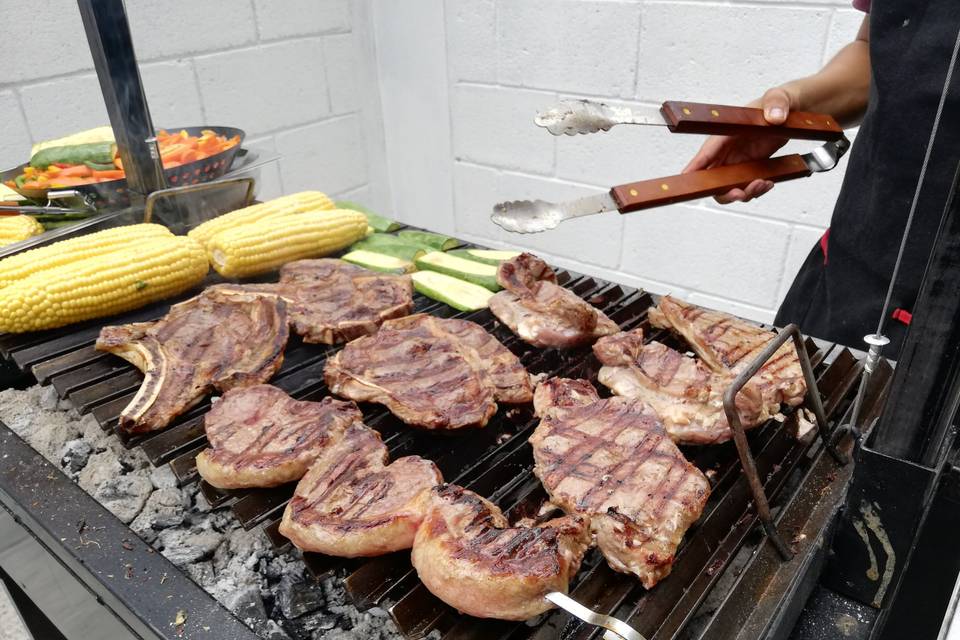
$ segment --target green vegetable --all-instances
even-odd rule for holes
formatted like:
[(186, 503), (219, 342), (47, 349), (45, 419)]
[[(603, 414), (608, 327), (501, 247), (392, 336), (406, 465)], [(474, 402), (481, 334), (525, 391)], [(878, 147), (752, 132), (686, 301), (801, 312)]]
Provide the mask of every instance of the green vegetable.
[(414, 264), (410, 261), (370, 251), (362, 250), (353, 250), (341, 257), (343, 260), (372, 270), (389, 273), (395, 273), (399, 274), (411, 272), (415, 270)]
[(377, 214), (360, 204), (350, 201), (343, 200), (334, 202), (335, 207), (339, 209), (348, 209), (358, 211), (362, 213), (367, 217), (368, 225), (377, 231), (382, 232), (390, 232), (395, 231), (402, 226), (394, 221)]
[(398, 237), (412, 242), (429, 246), (439, 251), (445, 251), (453, 248), (461, 244), (458, 240), (442, 235), (430, 232), (409, 230), (403, 230), (398, 233)]
[(514, 258), (520, 254), (520, 252), (479, 249), (457, 249), (449, 252), (451, 255), (495, 266), (499, 266), (504, 261)]
[(116, 166), (112, 163), (100, 163), (89, 161), (84, 161), (83, 165), (85, 165), (92, 170), (97, 171), (106, 171), (115, 170)]
[(19, 188), (23, 188), (23, 184), (25, 183), (27, 179), (26, 175), (22, 174), (19, 174), (14, 180), (15, 185)]
[(112, 169), (116, 148), (115, 144), (108, 142), (75, 145), (46, 148), (34, 154), (30, 161), (31, 166), (38, 169), (45, 169), (50, 165), (55, 163), (73, 165), (79, 165), (89, 161), (99, 164), (110, 164)]
[(420, 269), (440, 272), (484, 287), (495, 292), (501, 288), (497, 282), (497, 267), (458, 257), (438, 251), (434, 251), (415, 260), (416, 266)]
[(411, 275), (416, 291), (430, 298), (444, 303), (461, 311), (473, 311), (487, 307), (490, 298), (493, 294), (490, 290), (475, 284), (447, 275), (433, 271), (419, 271)]
[(369, 239), (362, 239), (350, 247), (351, 251), (356, 250), (362, 250), (394, 257), (409, 261), (412, 261), (428, 253), (423, 247), (398, 241), (394, 243), (375, 242), (369, 242)]
[(374, 233), (362, 239), (372, 246), (392, 246), (399, 245), (408, 247), (414, 246), (429, 252), (435, 249), (431, 246), (427, 245), (407, 239), (401, 238), (396, 235), (385, 233)]

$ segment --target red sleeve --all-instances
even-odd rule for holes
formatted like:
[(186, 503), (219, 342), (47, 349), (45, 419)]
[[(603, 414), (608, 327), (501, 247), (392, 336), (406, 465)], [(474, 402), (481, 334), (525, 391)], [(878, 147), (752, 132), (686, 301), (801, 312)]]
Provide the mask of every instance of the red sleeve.
[(852, 0), (853, 7), (866, 13), (869, 13), (870, 10), (871, 0)]

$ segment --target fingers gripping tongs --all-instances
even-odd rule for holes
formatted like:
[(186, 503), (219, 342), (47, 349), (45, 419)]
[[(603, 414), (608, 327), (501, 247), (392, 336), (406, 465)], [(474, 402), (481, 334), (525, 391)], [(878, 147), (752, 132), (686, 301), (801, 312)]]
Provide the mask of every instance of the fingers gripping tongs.
[(500, 203), (495, 206), (492, 221), (511, 232), (534, 233), (553, 228), (565, 219), (617, 210), (623, 213), (724, 193), (733, 188), (743, 188), (755, 179), (781, 182), (833, 169), (851, 144), (837, 123), (831, 116), (805, 112), (791, 112), (782, 126), (766, 123), (761, 109), (674, 101), (664, 102), (661, 107), (635, 108), (616, 107), (586, 100), (562, 101), (558, 106), (538, 114), (534, 122), (555, 135), (574, 135), (606, 131), (619, 124), (661, 125), (676, 133), (736, 135), (764, 135), (796, 139), (823, 140), (828, 142), (807, 154), (793, 154), (711, 168), (683, 174), (641, 181), (613, 187), (608, 192), (563, 203), (524, 200)]

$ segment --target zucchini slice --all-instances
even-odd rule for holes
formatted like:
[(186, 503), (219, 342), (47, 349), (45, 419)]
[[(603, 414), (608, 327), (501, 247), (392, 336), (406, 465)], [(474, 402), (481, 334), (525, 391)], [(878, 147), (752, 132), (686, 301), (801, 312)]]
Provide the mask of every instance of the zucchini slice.
[(415, 260), (418, 269), (436, 271), (482, 286), (492, 291), (497, 291), (501, 288), (497, 282), (497, 267), (444, 253), (439, 251), (433, 251)]
[(459, 245), (459, 241), (453, 238), (439, 234), (423, 231), (407, 230), (403, 230), (398, 232), (398, 237), (413, 243), (426, 245), (440, 251), (445, 251), (453, 248)]
[(458, 249), (449, 252), (452, 255), (491, 265), (498, 266), (503, 262), (514, 258), (521, 254), (517, 251), (488, 250), (486, 249)]
[(414, 264), (408, 260), (369, 251), (365, 250), (354, 250), (342, 256), (342, 260), (372, 270), (388, 273), (394, 273), (398, 274), (409, 273), (415, 270)]
[(461, 311), (473, 311), (486, 308), (493, 292), (485, 288), (436, 271), (418, 271), (411, 276), (416, 291), (432, 299), (446, 304)]
[(371, 241), (374, 236), (360, 240), (350, 247), (351, 251), (359, 250), (386, 255), (405, 260), (412, 261), (426, 254), (427, 250), (420, 246), (403, 242), (398, 239), (394, 242), (389, 243), (385, 242)]
[(399, 229), (402, 225), (394, 221), (375, 213), (362, 205), (351, 201), (342, 200), (334, 202), (334, 206), (338, 209), (348, 209), (358, 211), (362, 213), (367, 217), (368, 225), (378, 232), (391, 232)]

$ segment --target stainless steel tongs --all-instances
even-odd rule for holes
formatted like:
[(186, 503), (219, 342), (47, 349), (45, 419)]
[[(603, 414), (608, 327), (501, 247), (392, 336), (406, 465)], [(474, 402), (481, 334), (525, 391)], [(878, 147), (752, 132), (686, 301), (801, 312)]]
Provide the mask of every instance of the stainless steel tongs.
[(602, 638), (606, 640), (646, 640), (646, 638), (626, 623), (616, 618), (594, 612), (562, 592), (551, 592), (544, 596), (547, 600), (583, 621), (606, 630)]
[(596, 133), (621, 124), (666, 126), (673, 133), (770, 135), (795, 139), (826, 140), (826, 144), (807, 154), (792, 154), (615, 186), (608, 192), (563, 203), (554, 203), (541, 200), (510, 201), (495, 205), (492, 220), (509, 232), (534, 233), (553, 228), (566, 219), (612, 211), (623, 213), (724, 193), (732, 188), (742, 188), (757, 178), (779, 182), (802, 177), (834, 168), (850, 145), (841, 128), (829, 115), (793, 111), (782, 125), (772, 125), (766, 122), (761, 109), (674, 101), (664, 102), (660, 107), (634, 108), (616, 107), (586, 100), (566, 101), (537, 115), (534, 122), (556, 136)]

